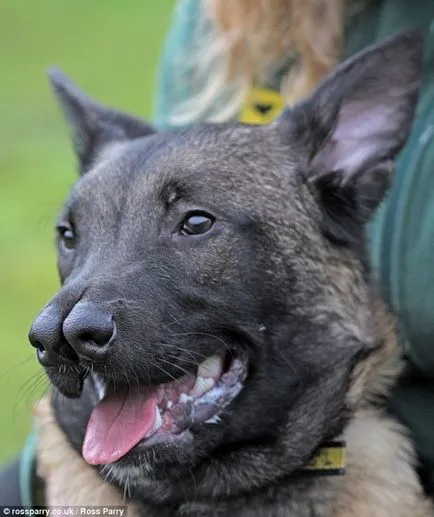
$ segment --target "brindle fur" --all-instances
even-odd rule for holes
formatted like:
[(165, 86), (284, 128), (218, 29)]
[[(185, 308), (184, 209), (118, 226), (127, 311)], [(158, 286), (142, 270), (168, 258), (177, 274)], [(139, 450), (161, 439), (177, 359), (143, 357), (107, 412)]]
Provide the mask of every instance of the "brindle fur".
[[(97, 484), (108, 501), (120, 501), (124, 490), (135, 510), (147, 517), (251, 516), (272, 517), (426, 517), (434, 514), (417, 478), (412, 443), (403, 428), (383, 410), (384, 399), (402, 369), (394, 320), (370, 274), (364, 250), (365, 225), (388, 189), (392, 162), (408, 138), (417, 98), (423, 41), (416, 33), (406, 32), (342, 64), (306, 102), (286, 111), (274, 125), (258, 127), (236, 124), (199, 126), (175, 133), (159, 134), (140, 121), (100, 106), (83, 95), (61, 73), (53, 73), (53, 83), (72, 128), (81, 174), (61, 217), (73, 217), (80, 241), (74, 258), (62, 251), (58, 262), (64, 286), (49, 304), (66, 316), (79, 299), (91, 300), (114, 313), (120, 329), (115, 351), (104, 366), (117, 381), (165, 382), (181, 368), (192, 370), (191, 355), (212, 355), (226, 344), (239, 343), (248, 351), (250, 372), (243, 392), (221, 415), (221, 423), (204, 425), (192, 432), (188, 446), (168, 451), (160, 447), (97, 469), (101, 477), (79, 457), (84, 430), (95, 399), (87, 380), (79, 398), (64, 398), (57, 390), (53, 398), (54, 419), (46, 402), (35, 413), (40, 426), (39, 465), (50, 486), (67, 482), (70, 471), (72, 490), (57, 485), (55, 504), (87, 504), (97, 501)], [(347, 475), (330, 477), (316, 476), (299, 471), (322, 442), (342, 433), (348, 446)], [(192, 242), (171, 235), (183, 211), (196, 207), (215, 214), (217, 230), (209, 236)], [(78, 382), (71, 367), (61, 374), (53, 367), (46, 373), (60, 390), (76, 397)]]

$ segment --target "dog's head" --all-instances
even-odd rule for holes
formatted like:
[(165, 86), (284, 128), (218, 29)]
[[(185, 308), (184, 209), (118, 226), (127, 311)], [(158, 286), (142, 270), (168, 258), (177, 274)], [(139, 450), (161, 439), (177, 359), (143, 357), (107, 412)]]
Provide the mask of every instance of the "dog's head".
[(141, 486), (150, 498), (152, 482), (171, 494), (188, 486), (190, 469), (204, 467), (199, 489), (206, 493), (235, 493), (286, 473), (302, 465), (321, 441), (340, 432), (350, 409), (345, 397), (356, 360), (381, 346), (373, 324), (373, 306), (363, 246), (366, 223), (389, 187), (393, 162), (409, 134), (417, 98), (422, 42), (418, 35), (409, 31), (342, 64), (307, 100), (286, 112), (270, 126), (205, 125), (173, 133), (158, 134), (142, 121), (98, 105), (84, 95), (57, 71), (52, 74), (53, 85), (71, 126), (81, 174), (59, 218), (57, 228), (58, 262), (62, 287), (35, 320), (29, 336), (54, 387), (74, 401), (62, 401), (57, 412), (65, 430), (90, 464), (110, 466), (110, 474), (119, 481), (128, 471), (130, 488)]

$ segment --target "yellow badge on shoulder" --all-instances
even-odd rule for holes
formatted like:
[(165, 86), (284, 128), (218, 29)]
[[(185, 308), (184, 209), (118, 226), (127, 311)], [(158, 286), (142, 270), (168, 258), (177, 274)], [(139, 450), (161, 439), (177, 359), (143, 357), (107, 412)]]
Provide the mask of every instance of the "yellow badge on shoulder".
[(347, 459), (346, 445), (344, 441), (336, 441), (325, 444), (317, 450), (311, 461), (300, 470), (307, 471), (321, 475), (341, 475), (345, 474)]
[(247, 98), (241, 112), (240, 118), (240, 122), (250, 124), (266, 124), (271, 122), (277, 118), (281, 113), (285, 105), (285, 98), (277, 92), (272, 90), (259, 88), (253, 88)]

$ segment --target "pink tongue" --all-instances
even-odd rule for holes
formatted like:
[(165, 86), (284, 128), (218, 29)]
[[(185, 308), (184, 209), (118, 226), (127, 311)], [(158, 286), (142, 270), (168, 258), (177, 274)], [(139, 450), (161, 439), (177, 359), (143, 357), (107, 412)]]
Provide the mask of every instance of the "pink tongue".
[(156, 418), (157, 395), (156, 390), (141, 391), (137, 390), (130, 392), (125, 391), (109, 396), (101, 401), (92, 411), (86, 431), (82, 450), (82, 454), (86, 462), (93, 465), (112, 463), (122, 457), (142, 439), (151, 434)]

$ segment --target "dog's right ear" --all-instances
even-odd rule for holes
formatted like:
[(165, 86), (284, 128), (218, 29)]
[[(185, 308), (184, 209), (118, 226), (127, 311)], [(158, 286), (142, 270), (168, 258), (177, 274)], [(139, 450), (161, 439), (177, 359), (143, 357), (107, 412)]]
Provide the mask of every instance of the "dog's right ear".
[(321, 224), (324, 233), (334, 241), (347, 245), (364, 239), (365, 227), (375, 210), (383, 199), (391, 183), (394, 162), (409, 137), (417, 104), (423, 60), (424, 38), (418, 31), (410, 30), (399, 33), (378, 45), (370, 47), (338, 66), (333, 74), (328, 76), (310, 97), (293, 109), (285, 112), (277, 123), (285, 131), (292, 127), (292, 140), (301, 141), (304, 148), (306, 160), (305, 179), (316, 197), (322, 213)]
[(54, 92), (60, 103), (62, 110), (69, 125), (74, 149), (77, 156), (81, 175), (89, 170), (101, 150), (106, 146), (112, 143), (125, 141), (146, 136), (155, 132), (150, 125), (138, 118), (103, 106), (90, 98), (79, 89), (62, 71), (53, 68), (48, 72)]

